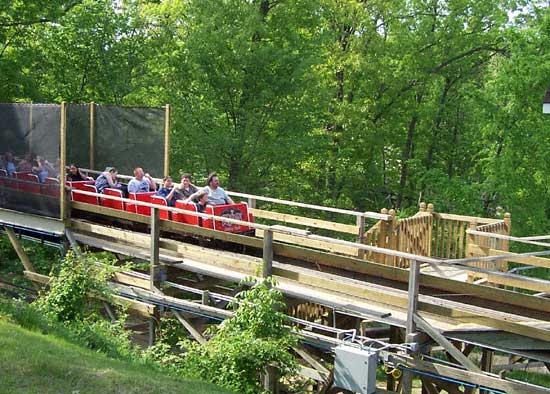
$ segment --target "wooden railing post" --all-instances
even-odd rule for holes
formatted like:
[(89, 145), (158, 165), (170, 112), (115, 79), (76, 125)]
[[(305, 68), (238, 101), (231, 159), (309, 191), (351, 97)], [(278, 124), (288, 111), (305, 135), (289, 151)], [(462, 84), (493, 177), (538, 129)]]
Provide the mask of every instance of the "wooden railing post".
[[(377, 246), (385, 249), (387, 242), (388, 222), (384, 220), (380, 220), (380, 226), (378, 235)], [(380, 263), (385, 264), (385, 255), (378, 253), (374, 254), (376, 262)], [(388, 214), (388, 210), (386, 208), (382, 208), (381, 211), (382, 214)]]
[[(504, 215), (505, 235), (510, 235), (511, 233), (511, 214), (507, 212)], [(503, 272), (509, 271), (508, 270), (508, 261), (506, 260), (501, 260), (499, 266), (499, 270)], [(502, 250), (507, 251), (509, 251), (509, 240), (502, 240)]]
[(156, 289), (160, 289), (160, 284), (161, 280), (160, 275), (159, 243), (160, 233), (160, 229), (159, 208), (151, 208), (151, 215), (150, 222), (151, 226), (150, 233), (151, 238), (150, 253), (150, 288), (152, 292)]
[[(358, 232), (357, 237), (357, 243), (364, 243), (365, 225), (365, 217), (363, 216), (357, 216), (356, 220)], [(358, 249), (358, 258), (363, 259), (365, 258), (365, 250), (363, 249)]]
[(432, 255), (433, 231), (434, 211), (434, 205), (430, 202), (427, 206), (427, 212), (430, 216), (430, 221), (428, 231), (426, 250), (427, 250), (427, 254), (430, 258)]
[(426, 212), (426, 204), (425, 202), (421, 202), (419, 205), (419, 212)]
[[(394, 209), (390, 209), (387, 213), (392, 216), (392, 217), (389, 223), (387, 236), (388, 238), (387, 249), (398, 250), (398, 231), (397, 233), (398, 222), (396, 219), (396, 212)], [(387, 255), (386, 258), (386, 264), (396, 267), (396, 257)]]
[[(159, 209), (155, 207), (151, 208), (150, 227), (151, 227), (150, 232), (151, 241), (150, 250), (150, 291), (158, 291), (161, 287), (161, 272), (159, 252), (160, 226)], [(149, 318), (149, 346), (152, 346), (156, 340), (156, 331), (158, 323), (160, 320), (160, 316), (158, 312)]]
[(273, 231), (268, 229), (264, 231), (263, 240), (263, 267), (262, 274), (263, 278), (267, 278), (272, 276), (272, 271), (273, 249)]
[[(476, 254), (473, 250), (474, 245), (475, 246), (480, 246), (478, 245), (477, 244), (477, 238), (475, 235), (471, 234), (467, 234), (466, 256), (467, 257), (472, 257)], [(469, 230), (476, 230), (477, 228), (477, 223), (472, 221), (470, 222), (469, 223)], [(467, 281), (469, 282), (473, 282), (475, 278), (470, 274), (472, 273), (468, 273)]]
[(248, 208), (256, 208), (256, 200), (253, 198), (248, 198)]

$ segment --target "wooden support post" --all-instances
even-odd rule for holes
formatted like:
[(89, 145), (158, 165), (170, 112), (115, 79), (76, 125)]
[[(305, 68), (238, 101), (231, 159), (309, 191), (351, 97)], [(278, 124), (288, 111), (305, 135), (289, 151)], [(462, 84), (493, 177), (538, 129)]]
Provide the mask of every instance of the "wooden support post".
[[(7, 235), (12, 245), (16, 252), (26, 271), (35, 273), (36, 272), (33, 265), (27, 255), (19, 241), (15, 233), (11, 227), (4, 226), (4, 228)], [(38, 291), (41, 287), (33, 281), (33, 285)]]
[(263, 278), (267, 278), (272, 276), (273, 247), (273, 230), (264, 230), (263, 247), (263, 269), (262, 274)]
[(155, 291), (155, 289), (160, 289), (161, 280), (160, 275), (159, 245), (160, 231), (160, 227), (159, 212), (158, 208), (151, 208), (151, 219), (150, 223), (151, 229), (150, 270), (150, 287), (151, 291)]
[[(482, 349), (481, 366), (481, 370), (485, 372), (491, 373), (492, 372), (493, 360), (493, 350), (485, 348)], [(480, 390), (480, 394), (490, 394), (490, 391), (484, 390)]]
[(89, 121), (90, 125), (89, 136), (89, 170), (95, 170), (95, 103), (91, 101), (89, 108), (89, 114), (90, 116)]
[[(363, 216), (357, 216), (357, 232), (358, 230), (357, 239), (357, 243), (364, 243), (365, 225), (365, 217)], [(365, 258), (365, 250), (363, 249), (358, 249), (358, 258), (363, 259)]]
[(256, 200), (253, 198), (249, 197), (248, 200), (248, 208), (256, 208)]
[(102, 302), (104, 308), (108, 315), (111, 320), (111, 321), (115, 322), (117, 319), (115, 314), (111, 307), (107, 302), (103, 301)]
[[(388, 239), (387, 249), (397, 250), (398, 246), (397, 244), (398, 238), (396, 228), (398, 225), (396, 218), (396, 211), (393, 209), (389, 209), (388, 214), (392, 217), (389, 222), (387, 235)], [(386, 264), (395, 267), (397, 262), (397, 258), (395, 256), (391, 256), (387, 255), (386, 258)]]
[[(386, 238), (388, 230), (388, 222), (382, 219), (380, 222), (378, 238), (377, 242), (377, 246), (382, 248), (386, 248), (387, 242)], [(376, 253), (374, 255), (375, 259), (374, 260), (379, 263), (385, 264), (386, 257), (384, 254)], [(380, 210), (382, 214), (388, 214), (388, 209), (384, 208)]]
[[(406, 342), (409, 343), (414, 341), (414, 335), (416, 332), (416, 323), (414, 317), (417, 312), (419, 289), (419, 280), (420, 266), (416, 260), (411, 260), (409, 268), (408, 299), (406, 330)], [(412, 384), (413, 374), (409, 371), (404, 371), (402, 379), (402, 394), (412, 394)]]
[(82, 255), (82, 253), (78, 244), (78, 243), (75, 238), (73, 233), (72, 233), (71, 229), (67, 228), (65, 230), (65, 235), (67, 239), (69, 242), (70, 246), (78, 257)]
[(149, 329), (148, 346), (150, 347), (154, 345), (156, 341), (156, 329), (157, 323), (155, 320), (154, 315), (149, 318), (148, 326), (149, 324)]
[(210, 297), (209, 292), (208, 290), (204, 290), (202, 293), (201, 298), (201, 303), (204, 305), (209, 305), (210, 303)]
[[(477, 254), (474, 251), (473, 245), (474, 246), (479, 246), (477, 242), (477, 236), (473, 234), (467, 234), (466, 249), (466, 257), (473, 257)], [(473, 221), (469, 222), (469, 230), (477, 230), (477, 223)], [(469, 271), (467, 278), (468, 283), (473, 283), (475, 279), (475, 275), (474, 277)]]
[(263, 384), (263, 388), (270, 393), (275, 394), (279, 393), (278, 380), (278, 375), (277, 370), (275, 366), (270, 365), (266, 367), (264, 375)]
[(66, 174), (66, 164), (67, 166), (66, 158), (67, 140), (66, 136), (67, 122), (67, 103), (62, 101), (60, 112), (60, 169), (59, 173), (60, 193), (60, 216), (61, 220), (66, 221), (70, 219), (70, 213), (69, 200), (67, 197), (67, 192), (65, 188)]
[(166, 104), (165, 109), (165, 128), (164, 139), (165, 137), (164, 146), (164, 176), (169, 176), (170, 150), (170, 123), (171, 109), (169, 104)]

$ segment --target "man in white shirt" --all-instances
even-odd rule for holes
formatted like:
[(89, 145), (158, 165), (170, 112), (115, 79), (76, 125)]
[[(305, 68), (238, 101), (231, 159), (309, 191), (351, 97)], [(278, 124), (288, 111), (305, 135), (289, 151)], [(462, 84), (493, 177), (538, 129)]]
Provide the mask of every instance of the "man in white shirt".
[[(208, 176), (207, 181), (207, 186), (200, 190), (207, 192), (208, 196), (208, 205), (215, 205), (234, 204), (234, 202), (227, 194), (223, 188), (219, 187), (219, 176), (215, 173), (213, 173)], [(184, 201), (188, 202), (191, 201), (199, 195), (197, 194), (201, 191), (192, 194), (189, 198)]]
[(132, 178), (128, 184), (128, 193), (142, 193), (152, 191), (156, 191), (156, 185), (152, 178), (151, 178), (149, 174), (145, 174), (142, 168), (138, 167), (134, 169), (134, 178)]

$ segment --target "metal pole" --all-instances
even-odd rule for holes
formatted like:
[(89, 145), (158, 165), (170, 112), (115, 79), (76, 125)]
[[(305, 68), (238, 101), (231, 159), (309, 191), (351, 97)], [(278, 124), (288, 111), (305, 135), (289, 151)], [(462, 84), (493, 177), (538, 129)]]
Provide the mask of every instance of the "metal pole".
[(89, 152), (89, 167), (91, 170), (95, 170), (95, 106), (94, 101), (90, 103), (89, 112), (90, 118), (89, 120), (90, 124), (89, 145), (90, 143)]
[(165, 109), (165, 133), (164, 138), (165, 136), (164, 147), (164, 176), (169, 176), (170, 150), (170, 123), (171, 109), (169, 104), (166, 104)]
[(60, 193), (60, 216), (61, 220), (66, 221), (69, 217), (69, 210), (67, 204), (67, 195), (65, 190), (66, 170), (66, 127), (67, 105), (66, 101), (61, 103), (60, 116), (61, 117), (60, 124), (60, 162), (59, 171)]
[[(406, 327), (406, 343), (414, 342), (413, 335), (416, 331), (416, 324), (414, 320), (414, 316), (417, 312), (419, 289), (419, 278), (420, 266), (416, 260), (410, 260), (409, 273), (408, 296), (407, 318)], [(412, 394), (412, 387), (413, 373), (409, 371), (404, 371), (402, 378), (402, 394)]]

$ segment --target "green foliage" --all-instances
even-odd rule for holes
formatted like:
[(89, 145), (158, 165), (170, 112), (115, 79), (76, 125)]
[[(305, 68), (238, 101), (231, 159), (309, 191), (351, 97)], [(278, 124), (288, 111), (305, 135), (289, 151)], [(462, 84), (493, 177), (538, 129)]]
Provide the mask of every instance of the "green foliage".
[(216, 384), (233, 390), (240, 393), (261, 393), (262, 389), (259, 378), (267, 366), (272, 365), (276, 367), (282, 376), (289, 376), (295, 373), (297, 364), (290, 352), (291, 347), (297, 344), (297, 338), (291, 335), (290, 329), (284, 325), (287, 317), (276, 309), (282, 306), (282, 296), (280, 292), (272, 288), (274, 281), (267, 279), (262, 282), (256, 284), (249, 290), (241, 292), (237, 297), (239, 304), (234, 317), (223, 322), (215, 332), (215, 336), (203, 345), (187, 342), (183, 344), (187, 352), (182, 364), (183, 368), (189, 376), (200, 377)]
[(548, 84), (550, 9), (534, 2), (490, 0), (405, 1), (301, 0), (286, 2), (267, 0), (109, 1), (59, 1), (11, 2), (0, 11), (0, 94), (3, 101), (64, 101), (158, 105), (172, 104), (171, 166), (174, 176), (181, 171), (194, 173), (198, 184), (208, 172), (216, 169), (229, 189), (345, 208), (379, 211), (383, 207), (414, 212), (419, 199), (434, 203), (436, 211), (493, 216), (500, 210), (513, 213), (513, 231), (519, 235), (549, 232), (550, 192), (546, 154), (550, 147), (550, 123), (541, 113), (541, 97)]
[(95, 306), (90, 296), (99, 297), (108, 300), (111, 293), (107, 286), (107, 279), (112, 276), (113, 269), (109, 269), (109, 265), (98, 265), (99, 261), (93, 254), (85, 254), (78, 256), (70, 251), (62, 261), (58, 275), (51, 280), (48, 293), (37, 301), (37, 305), (52, 319), (60, 321), (70, 321), (81, 320), (90, 315)]
[(117, 307), (118, 320), (115, 322), (107, 321), (98, 313), (100, 306), (97, 297), (112, 303), (112, 292), (107, 285), (107, 281), (112, 275), (116, 268), (111, 265), (110, 255), (103, 253), (85, 253), (79, 257), (69, 251), (61, 263), (50, 283), (49, 290), (30, 305), (23, 302), (0, 300), (0, 315), (8, 316), (25, 328), (37, 330), (43, 333), (52, 333), (83, 346), (103, 353), (113, 357), (129, 359), (134, 358), (139, 359), (139, 353), (130, 340), (128, 331), (123, 328), (126, 318), (123, 308)]
[[(297, 364), (294, 357), (290, 352), (291, 348), (297, 345), (297, 338), (286, 324), (288, 318), (277, 309), (283, 307), (281, 293), (273, 288), (274, 282), (268, 279), (237, 295), (238, 308), (233, 318), (226, 320), (210, 332), (211, 338), (203, 345), (187, 340), (180, 341), (179, 346), (183, 349), (183, 354), (175, 354), (171, 345), (162, 341), (146, 351), (144, 355), (146, 360), (157, 362), (171, 370), (188, 376), (205, 380), (240, 393), (263, 393), (259, 378), (268, 366), (275, 366), (282, 377), (295, 375)], [(248, 278), (243, 282), (251, 283), (254, 279)]]

